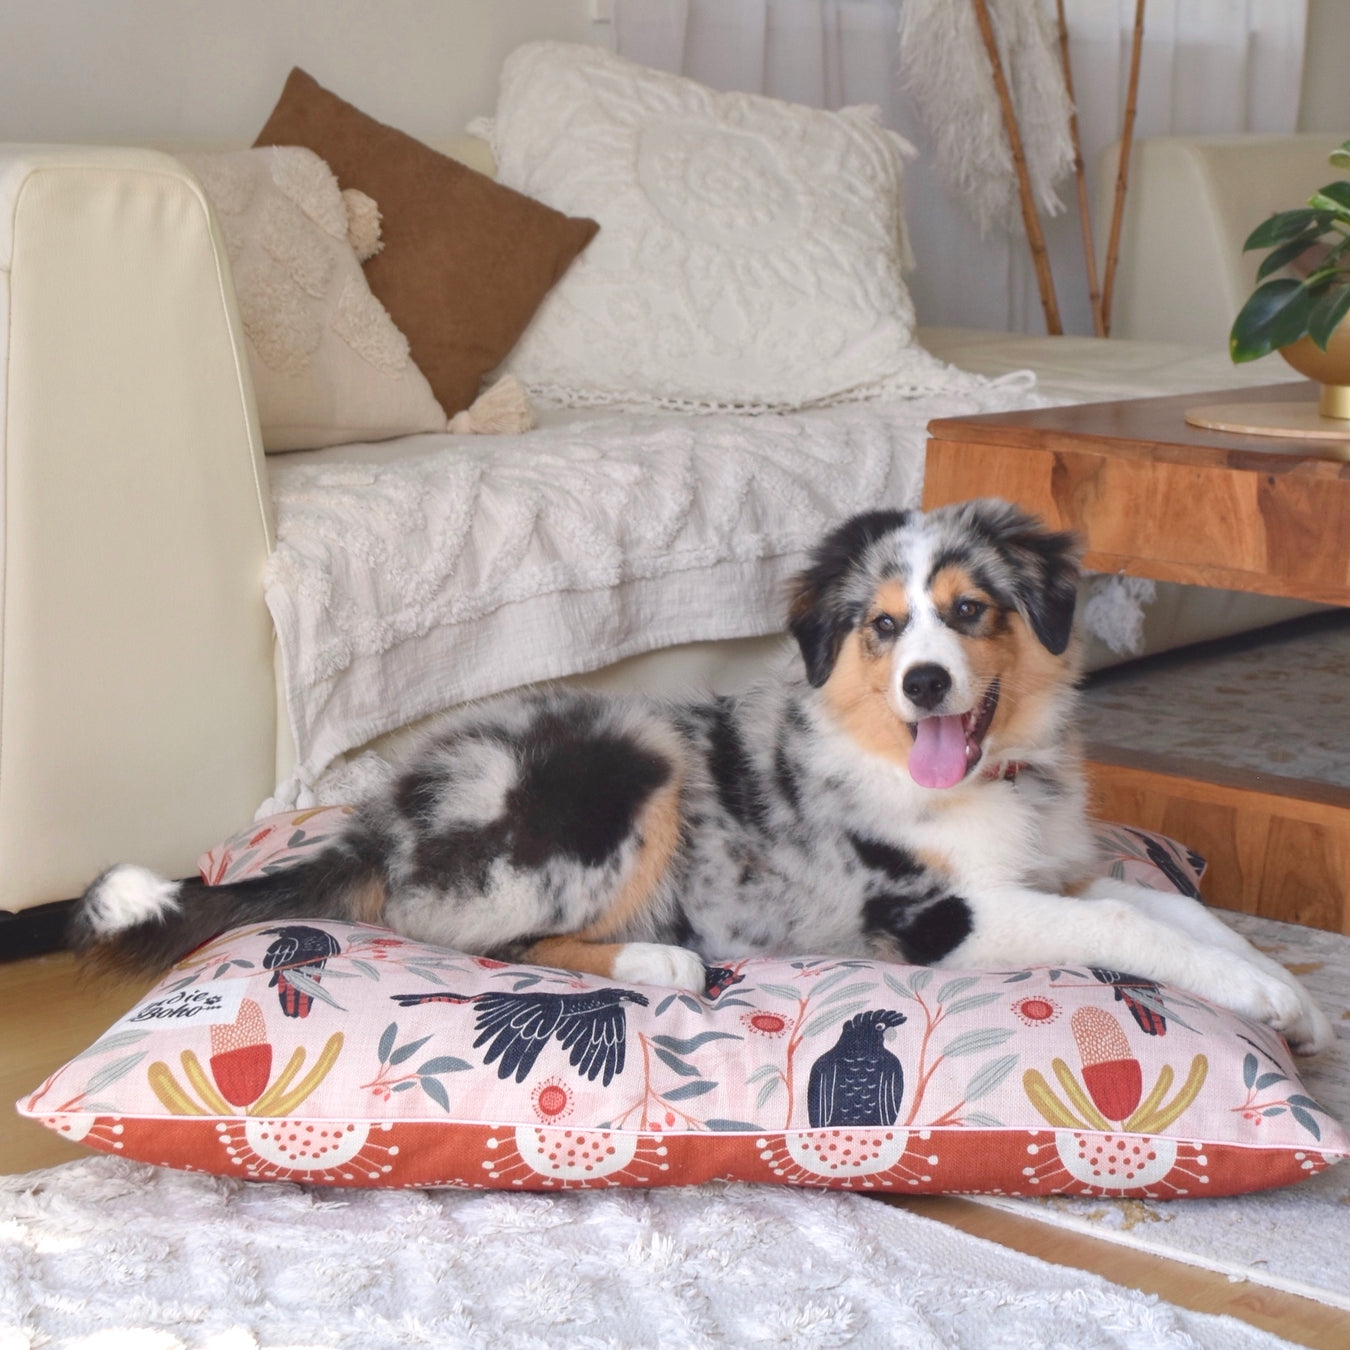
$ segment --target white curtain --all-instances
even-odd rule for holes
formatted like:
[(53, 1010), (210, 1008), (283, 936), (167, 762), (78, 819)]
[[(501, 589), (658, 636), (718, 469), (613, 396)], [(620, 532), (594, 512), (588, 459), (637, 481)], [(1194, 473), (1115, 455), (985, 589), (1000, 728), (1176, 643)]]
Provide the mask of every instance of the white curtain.
[[(742, 89), (832, 109), (850, 103), (879, 103), (888, 123), (914, 142), (920, 155), (906, 173), (906, 216), (918, 267), (909, 282), (922, 323), (1044, 332), (1043, 313), (1021, 230), (984, 236), (944, 191), (930, 161), (928, 134), (897, 76), (900, 0), (615, 0), (616, 43), (621, 53), (644, 64), (686, 74), (718, 89)], [(1135, 136), (1246, 131), (1291, 132), (1297, 121), (1306, 27), (1307, 0), (1147, 0)], [(1119, 137), (1125, 101), (1136, 0), (1066, 0), (1074, 89), (1084, 153), (1091, 174), (1099, 152)], [(1065, 332), (1092, 333), (1073, 183), (1065, 179), (1059, 189), (1070, 210), (1044, 222)]]

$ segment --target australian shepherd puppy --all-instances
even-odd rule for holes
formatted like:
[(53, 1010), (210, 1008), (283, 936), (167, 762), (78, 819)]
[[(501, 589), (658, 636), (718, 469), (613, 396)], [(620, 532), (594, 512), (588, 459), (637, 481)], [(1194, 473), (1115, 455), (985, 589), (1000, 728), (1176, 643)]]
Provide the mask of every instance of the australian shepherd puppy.
[(928, 512), (877, 512), (853, 518), (825, 538), (794, 585), (788, 621), (805, 669), (739, 696), (679, 703), (553, 688), (486, 701), (446, 717), (379, 796), (361, 805), (334, 843), (287, 871), (220, 887), (164, 880), (136, 865), (115, 866), (92, 883), (75, 914), (74, 944), (138, 969), (163, 968), (228, 925), (325, 916), (381, 924), (418, 939), (478, 954), (600, 974), (620, 981), (703, 990), (706, 962), (758, 954), (846, 954), (952, 967), (1099, 966), (1175, 985), (1280, 1029), (1297, 1049), (1313, 1051), (1331, 1039), (1330, 1025), (1297, 982), (1193, 900), (1101, 878), (1087, 818), (1082, 762), (1073, 727), (1077, 667), (1073, 623), (1079, 569), (1075, 541), (1001, 501), (981, 500)]

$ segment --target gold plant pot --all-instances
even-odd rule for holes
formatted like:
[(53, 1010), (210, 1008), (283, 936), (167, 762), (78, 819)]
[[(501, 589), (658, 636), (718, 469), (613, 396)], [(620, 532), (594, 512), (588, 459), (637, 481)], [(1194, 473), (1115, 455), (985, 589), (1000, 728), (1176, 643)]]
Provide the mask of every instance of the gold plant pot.
[(1350, 420), (1350, 322), (1342, 322), (1333, 333), (1324, 352), (1307, 336), (1279, 350), (1286, 362), (1299, 373), (1322, 384), (1318, 410), (1322, 417)]

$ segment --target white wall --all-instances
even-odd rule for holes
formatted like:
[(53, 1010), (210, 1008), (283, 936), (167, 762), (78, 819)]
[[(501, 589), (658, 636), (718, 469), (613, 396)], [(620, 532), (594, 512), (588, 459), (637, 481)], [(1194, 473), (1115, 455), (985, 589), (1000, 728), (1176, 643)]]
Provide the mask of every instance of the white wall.
[(300, 65), (324, 85), (379, 119), (421, 137), (458, 132), (470, 116), (493, 110), (500, 61), (520, 42), (542, 37), (610, 43), (610, 26), (591, 22), (591, 0), (0, 0), (0, 141), (183, 142), (249, 143), (265, 121), (292, 65)]
[(1346, 77), (1350, 64), (1350, 0), (1309, 0), (1303, 85), (1301, 93), (1298, 130), (1310, 132), (1327, 132), (1336, 136), (1337, 141), (1350, 137), (1350, 80)]

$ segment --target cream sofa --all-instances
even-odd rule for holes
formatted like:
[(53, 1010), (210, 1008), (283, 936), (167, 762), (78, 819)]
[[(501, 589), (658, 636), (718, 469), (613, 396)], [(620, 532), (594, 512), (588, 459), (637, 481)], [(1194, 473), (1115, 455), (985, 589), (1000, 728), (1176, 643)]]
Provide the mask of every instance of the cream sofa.
[[(198, 184), (169, 154), (142, 148), (0, 147), (0, 434), (3, 438), (4, 547), (0, 562), (0, 911), (24, 911), (76, 895), (95, 872), (115, 859), (134, 859), (172, 875), (189, 873), (199, 851), (243, 824), (287, 772), (293, 754), (261, 578), (274, 538), (268, 475), (222, 240)], [(1251, 272), (1237, 251), (1249, 226), (1324, 181), (1327, 137), (1157, 142), (1137, 147), (1117, 297), (1118, 334), (1188, 338), (1208, 346), (1189, 366), (1190, 353), (1084, 339), (1016, 339), (938, 331), (929, 341), (938, 354), (991, 373), (1039, 362), (1064, 398), (1279, 379), (1280, 369), (1233, 371), (1223, 364), (1222, 337)], [(714, 669), (713, 683), (736, 683), (760, 643), (695, 644), (592, 676), (601, 682), (670, 686)], [(441, 147), (484, 167), (485, 145), (459, 140)]]

